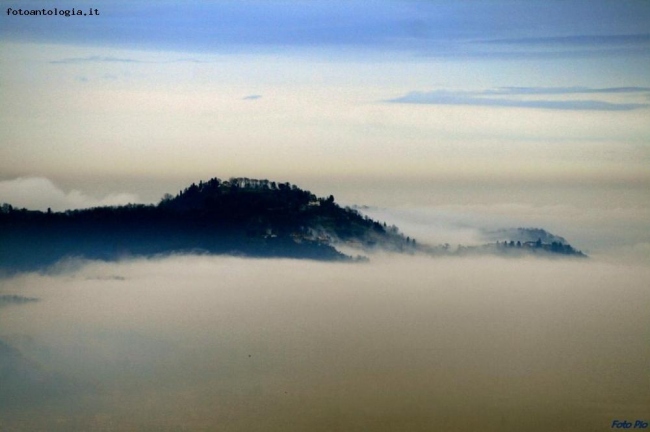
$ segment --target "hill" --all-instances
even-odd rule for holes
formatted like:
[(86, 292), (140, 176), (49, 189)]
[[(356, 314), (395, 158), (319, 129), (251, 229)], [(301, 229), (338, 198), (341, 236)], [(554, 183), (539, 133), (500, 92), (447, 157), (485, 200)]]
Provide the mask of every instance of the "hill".
[(280, 257), (328, 260), (349, 260), (353, 258), (339, 252), (333, 245), (344, 243), (363, 249), (379, 247), (390, 250), (415, 249), (415, 241), (404, 237), (397, 230), (363, 216), (355, 210), (339, 206), (332, 196), (321, 198), (292, 184), (244, 178), (232, 178), (226, 181), (214, 178), (209, 181), (191, 185), (174, 196), (166, 194), (158, 205), (129, 205), (54, 212), (46, 212), (17, 209), (5, 204), (0, 212), (0, 264), (7, 270), (28, 270), (50, 265), (67, 256), (95, 259), (112, 260), (127, 256), (149, 256), (173, 253), (202, 253), (240, 255), (255, 257)]
[(375, 221), (353, 209), (340, 207), (332, 197), (319, 197), (292, 184), (244, 178), (232, 178), (226, 181), (214, 178), (206, 182), (194, 183), (174, 196), (167, 193), (157, 205), (142, 205), (134, 204), (58, 212), (17, 209), (8, 204), (0, 206), (0, 271), (9, 272), (43, 269), (66, 257), (76, 257), (86, 259), (113, 260), (128, 257), (164, 255), (174, 253), (194, 253), (223, 254), (253, 257), (276, 257), (338, 261), (365, 260), (360, 256), (354, 258), (341, 252), (340, 248), (365, 252), (378, 249), (395, 252), (418, 253), (434, 256), (458, 256), (484, 254), (515, 256), (525, 255), (586, 256), (567, 243), (565, 239), (538, 228), (523, 228), (494, 231), (487, 235), (504, 240), (479, 246), (459, 246), (453, 250), (449, 245), (432, 246), (418, 243), (400, 233), (397, 227)]

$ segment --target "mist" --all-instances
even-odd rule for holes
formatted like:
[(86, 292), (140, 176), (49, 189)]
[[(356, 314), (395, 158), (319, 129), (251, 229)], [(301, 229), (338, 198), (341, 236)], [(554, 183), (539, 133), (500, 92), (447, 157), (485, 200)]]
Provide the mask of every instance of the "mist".
[(502, 199), (492, 203), (452, 203), (448, 201), (437, 204), (405, 204), (394, 206), (365, 206), (358, 209), (370, 217), (398, 227), (400, 231), (422, 243), (436, 245), (448, 243), (452, 246), (461, 245), (477, 245), (509, 238), (495, 236), (499, 231), (517, 228), (542, 228), (555, 235), (565, 238), (571, 245), (593, 257), (607, 261), (623, 263), (635, 262), (641, 264), (650, 260), (650, 235), (647, 222), (650, 218), (650, 207), (645, 201), (645, 196), (626, 196), (626, 201), (616, 202), (603, 198), (598, 201), (594, 200), (587, 204), (578, 202), (572, 203), (573, 194), (568, 194), (564, 201), (558, 191), (555, 203), (537, 202), (533, 199), (518, 202)]
[(139, 203), (140, 199), (136, 194), (128, 193), (111, 193), (100, 198), (94, 197), (75, 189), (66, 192), (47, 178), (41, 177), (20, 177), (15, 179), (0, 181), (0, 203), (7, 203), (18, 208), (27, 208), (31, 210), (39, 210), (43, 211), (49, 209), (56, 211), (104, 206), (124, 205), (131, 203)]
[(7, 303), (0, 310), (0, 381), (0, 416), (0, 430), (314, 430), (409, 430), (492, 431), (605, 430), (614, 419), (647, 420), (650, 392), (647, 383), (647, 364), (650, 359), (649, 272), (648, 266), (581, 260), (428, 257), (377, 255), (368, 263), (327, 263), (310, 261), (203, 256), (177, 256), (106, 263), (68, 261), (46, 272), (25, 274), (0, 280), (0, 295), (39, 300)]

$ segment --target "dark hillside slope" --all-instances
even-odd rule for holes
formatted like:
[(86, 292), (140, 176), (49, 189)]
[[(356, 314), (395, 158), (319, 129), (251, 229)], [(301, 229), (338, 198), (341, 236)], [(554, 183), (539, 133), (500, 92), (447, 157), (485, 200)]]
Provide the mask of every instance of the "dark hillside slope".
[(20, 211), (4, 204), (0, 213), (0, 265), (5, 271), (34, 269), (49, 265), (65, 257), (111, 260), (127, 256), (150, 256), (159, 254), (201, 252), (205, 253), (242, 255), (256, 257), (281, 257), (329, 260), (346, 260), (351, 258), (337, 251), (333, 245), (338, 242), (352, 243), (364, 248), (379, 247), (395, 250), (413, 247), (414, 242), (349, 208), (343, 208), (336, 204), (333, 197), (320, 198), (291, 184), (241, 178), (225, 181), (216, 178), (193, 184), (175, 196), (166, 195), (158, 205), (130, 205), (115, 207), (102, 207), (61, 212)]

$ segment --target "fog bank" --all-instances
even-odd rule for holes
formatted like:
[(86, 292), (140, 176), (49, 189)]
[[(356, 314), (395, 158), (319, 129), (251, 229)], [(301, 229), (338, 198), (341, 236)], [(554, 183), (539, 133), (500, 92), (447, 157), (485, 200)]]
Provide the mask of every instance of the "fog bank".
[(52, 396), (0, 407), (1, 430), (290, 430), (336, 431), (373, 430), (528, 431), (609, 429), (612, 419), (647, 419), (650, 391), (646, 384), (649, 350), (650, 269), (642, 266), (606, 264), (596, 260), (564, 261), (538, 259), (444, 258), (377, 256), (368, 264), (338, 264), (304, 261), (187, 256), (62, 268), (48, 275), (27, 274), (0, 281), (0, 295), (19, 295), (40, 301), (6, 305), (0, 311), (0, 339), (8, 348), (0, 351), (2, 381), (10, 380), (26, 394), (40, 394), (39, 381)]

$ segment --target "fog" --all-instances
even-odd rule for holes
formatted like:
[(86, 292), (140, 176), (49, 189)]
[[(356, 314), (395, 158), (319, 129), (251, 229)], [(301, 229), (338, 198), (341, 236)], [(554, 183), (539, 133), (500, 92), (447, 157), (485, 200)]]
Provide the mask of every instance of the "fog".
[(0, 203), (7, 203), (19, 208), (25, 208), (44, 211), (49, 208), (54, 211), (61, 211), (102, 206), (114, 206), (140, 202), (139, 196), (131, 193), (111, 193), (100, 198), (95, 198), (75, 189), (65, 192), (48, 178), (40, 177), (20, 177), (9, 180), (0, 180)]
[(310, 261), (199, 256), (178, 256), (107, 263), (70, 261), (40, 274), (25, 274), (0, 280), (0, 295), (39, 300), (5, 303), (0, 315), (0, 430), (121, 430), (328, 431), (383, 430), (514, 431), (609, 430), (613, 419), (650, 420), (647, 365), (650, 360), (649, 267), (641, 265), (609, 263), (597, 260), (567, 260), (483, 258), (441, 258), (377, 255), (368, 263), (326, 263)]
[[(564, 198), (559, 190), (556, 195), (555, 202), (545, 202), (536, 196), (520, 201), (501, 199), (491, 203), (483, 203), (478, 200), (474, 203), (454, 202), (448, 199), (436, 204), (405, 204), (389, 206), (363, 206), (360, 211), (372, 218), (396, 225), (402, 232), (415, 238), (420, 242), (434, 245), (448, 243), (452, 245), (475, 245), (507, 239), (495, 237), (495, 232), (517, 228), (542, 228), (555, 235), (565, 238), (571, 245), (593, 257), (606, 261), (625, 263), (633, 262), (642, 263), (650, 261), (650, 231), (647, 224), (650, 219), (650, 205), (647, 192), (631, 190), (620, 193), (617, 201), (600, 189), (589, 191), (592, 199), (586, 202), (580, 202), (586, 193), (567, 194)], [(604, 196), (594, 198), (599, 193)]]

